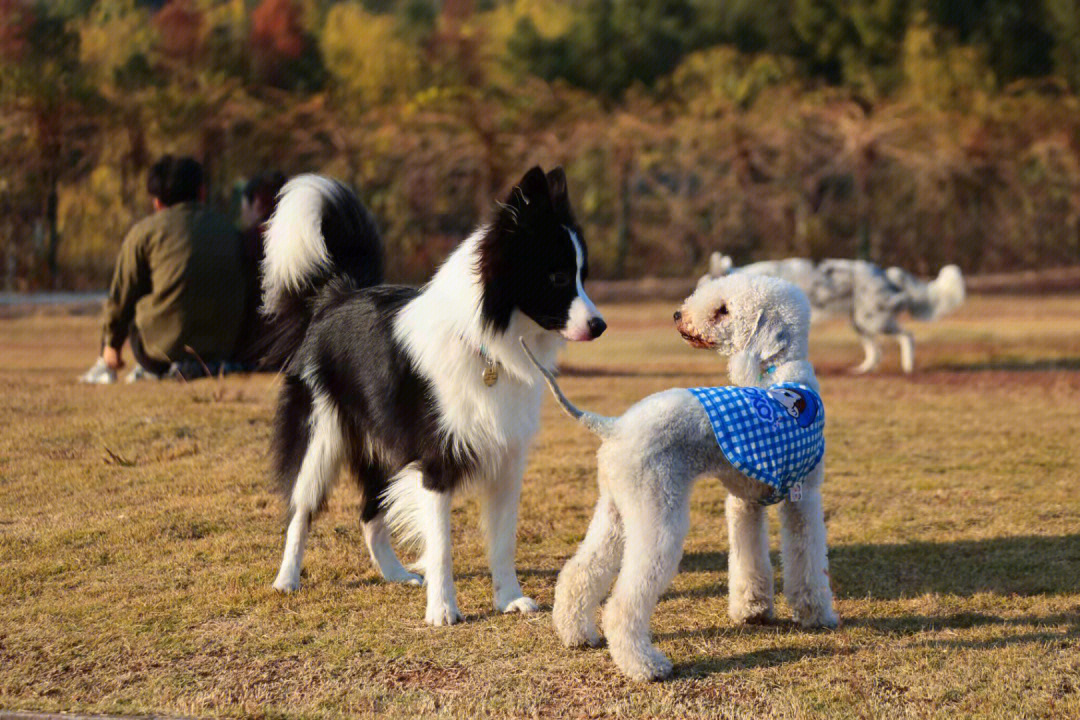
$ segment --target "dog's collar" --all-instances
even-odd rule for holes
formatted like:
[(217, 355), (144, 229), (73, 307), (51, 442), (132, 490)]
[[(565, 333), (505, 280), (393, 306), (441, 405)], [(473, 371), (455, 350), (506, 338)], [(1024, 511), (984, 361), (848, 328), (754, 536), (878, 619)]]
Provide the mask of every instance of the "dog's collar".
[(500, 364), (496, 359), (492, 357), (486, 345), (481, 342), (478, 347), (472, 343), (463, 336), (461, 336), (461, 340), (466, 344), (472, 346), (476, 355), (484, 362), (484, 369), (482, 373), (482, 380), (486, 386), (491, 387), (495, 385), (499, 378), (499, 368)]
[(485, 368), (483, 372), (482, 377), (484, 384), (489, 387), (494, 386), (498, 380), (499, 376), (499, 365), (498, 361), (491, 357), (485, 345), (481, 344), (479, 349), (479, 353), (485, 364)]

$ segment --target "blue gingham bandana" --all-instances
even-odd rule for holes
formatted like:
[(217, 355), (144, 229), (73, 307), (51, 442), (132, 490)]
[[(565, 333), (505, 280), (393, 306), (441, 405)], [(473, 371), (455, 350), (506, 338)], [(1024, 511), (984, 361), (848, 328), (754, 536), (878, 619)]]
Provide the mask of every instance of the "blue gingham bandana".
[(761, 504), (773, 504), (789, 498), (798, 502), (802, 497), (802, 482), (822, 459), (824, 452), (824, 409), (820, 396), (807, 386), (795, 383), (779, 383), (764, 389), (753, 387), (704, 387), (688, 389), (703, 406), (713, 427), (718, 444), (730, 463), (744, 474), (770, 486), (773, 492), (761, 500)]

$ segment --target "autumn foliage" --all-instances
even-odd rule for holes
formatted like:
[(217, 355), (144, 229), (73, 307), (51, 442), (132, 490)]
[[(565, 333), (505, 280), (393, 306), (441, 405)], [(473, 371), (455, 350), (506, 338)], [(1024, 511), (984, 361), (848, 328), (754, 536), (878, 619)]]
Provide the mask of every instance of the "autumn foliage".
[(121, 237), (148, 206), (142, 182), (147, 164), (163, 151), (192, 153), (207, 163), (213, 201), (233, 211), (237, 182), (260, 169), (326, 172), (352, 183), (376, 215), (386, 239), (392, 278), (422, 280), (531, 163), (566, 166), (576, 211), (589, 238), (593, 276), (687, 275), (699, 271), (710, 251), (720, 248), (741, 260), (788, 255), (864, 256), (928, 273), (951, 261), (972, 272), (1079, 264), (1080, 254), (1080, 9), (1059, 0), (859, 0), (849, 3), (760, 0), (754, 3), (707, 3), (690, 0), (486, 0), (260, 0), (107, 0), (55, 3), (0, 0), (0, 285), (94, 287), (104, 283)]

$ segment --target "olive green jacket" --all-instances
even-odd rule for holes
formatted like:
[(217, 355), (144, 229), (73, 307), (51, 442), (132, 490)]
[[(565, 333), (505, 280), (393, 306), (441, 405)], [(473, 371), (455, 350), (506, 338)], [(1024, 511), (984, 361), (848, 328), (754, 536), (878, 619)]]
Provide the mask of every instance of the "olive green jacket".
[(104, 343), (118, 349), (124, 344), (133, 321), (149, 357), (166, 363), (188, 357), (184, 346), (189, 346), (205, 361), (231, 359), (245, 309), (247, 283), (243, 267), (239, 234), (224, 216), (201, 203), (179, 203), (137, 222), (123, 241), (104, 311)]

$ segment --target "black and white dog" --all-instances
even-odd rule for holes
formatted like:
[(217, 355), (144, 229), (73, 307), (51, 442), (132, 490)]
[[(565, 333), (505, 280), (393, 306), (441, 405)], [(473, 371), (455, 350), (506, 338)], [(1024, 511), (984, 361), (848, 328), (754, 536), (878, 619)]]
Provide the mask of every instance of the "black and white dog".
[(296, 591), (311, 517), (325, 502), (342, 466), (354, 477), (363, 493), (362, 529), (371, 558), (386, 580), (419, 583), (421, 579), (403, 567), (390, 544), (391, 529), (421, 543), (427, 595), (426, 622), (438, 626), (460, 621), (452, 575), (450, 510), (452, 494), (466, 486), (479, 491), (497, 611), (535, 612), (536, 602), (522, 594), (514, 564), (517, 509), (529, 445), (538, 428), (544, 382), (516, 340), (521, 335), (549, 367), (565, 340), (593, 340), (607, 327), (582, 287), (587, 274), (587, 250), (571, 210), (564, 173), (559, 167), (546, 175), (538, 166), (529, 170), (487, 223), (458, 246), (423, 290), (379, 284), (382, 279), (382, 244), (370, 215), (351, 191), (336, 181), (308, 174), (288, 182), (266, 233), (263, 294), (265, 311), (278, 327), (278, 338), (267, 359), (283, 364), (284, 375), (273, 440), (276, 469), (288, 497), (290, 513), (284, 557), (274, 587), (282, 591)]

